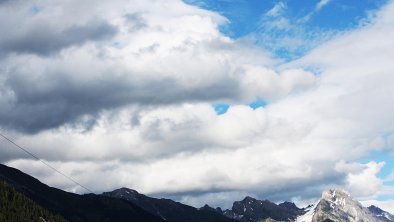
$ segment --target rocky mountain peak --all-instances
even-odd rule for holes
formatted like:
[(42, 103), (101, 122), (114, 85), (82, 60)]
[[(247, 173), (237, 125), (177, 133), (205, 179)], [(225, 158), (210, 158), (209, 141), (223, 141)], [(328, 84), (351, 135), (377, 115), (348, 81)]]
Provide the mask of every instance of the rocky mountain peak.
[(351, 199), (351, 198), (350, 194), (346, 191), (342, 189), (338, 188), (334, 189), (330, 189), (322, 193), (322, 199), (324, 199), (328, 201), (334, 201), (338, 199)]
[(369, 206), (368, 209), (372, 212), (376, 214), (382, 214), (384, 211), (381, 209), (373, 205)]
[(285, 202), (278, 205), (268, 200), (258, 200), (252, 197), (248, 196), (243, 199), (244, 200), (234, 202), (231, 210), (224, 210), (223, 214), (231, 218), (243, 221), (248, 222), (272, 221), (292, 221), (299, 215), (303, 214), (304, 210), (300, 209), (293, 203), (289, 202)]
[(223, 211), (220, 207), (214, 208), (210, 206), (207, 204), (206, 204), (202, 207), (198, 209), (203, 210), (216, 212), (222, 214), (223, 212)]
[(358, 201), (353, 199), (348, 192), (342, 189), (330, 189), (323, 192), (322, 197), (316, 206), (299, 219), (296, 221), (311, 222), (329, 221), (354, 222), (363, 222), (361, 221), (375, 222), (382, 221), (368, 209), (362, 206)]
[(249, 196), (246, 196), (241, 202), (245, 203), (250, 204), (256, 201), (258, 201), (254, 198)]
[(129, 188), (122, 187), (122, 188), (115, 190), (116, 193), (116, 191), (118, 192), (122, 192), (128, 194), (136, 194), (134, 195), (139, 194), (137, 191)]
[(139, 199), (142, 195), (135, 190), (123, 187), (118, 189), (117, 189), (111, 192), (106, 192), (102, 195), (113, 196), (125, 199), (131, 201), (131, 200), (135, 200)]
[(365, 222), (394, 222), (394, 216), (389, 213), (384, 211), (376, 206), (371, 206), (367, 208), (362, 206), (358, 201), (352, 198), (350, 194), (346, 191), (342, 189), (330, 189), (323, 192), (322, 197), (316, 205), (307, 209), (306, 213), (300, 216), (296, 220), (296, 222)]
[(303, 210), (299, 208), (294, 204), (296, 203), (286, 201), (284, 202), (279, 204), (278, 206), (279, 206), (285, 209), (293, 211), (298, 211)]
[(390, 222), (394, 221), (394, 215), (391, 214), (383, 210), (376, 206), (372, 205), (368, 207), (368, 210), (373, 214), (381, 221), (386, 222)]

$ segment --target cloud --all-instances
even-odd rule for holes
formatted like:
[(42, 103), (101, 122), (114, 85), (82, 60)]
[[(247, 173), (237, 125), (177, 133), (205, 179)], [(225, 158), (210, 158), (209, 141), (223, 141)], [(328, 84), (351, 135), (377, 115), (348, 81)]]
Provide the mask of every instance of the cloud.
[(143, 14), (141, 13), (132, 13), (130, 14), (126, 14), (125, 17), (127, 20), (127, 21), (131, 27), (130, 28), (131, 31), (137, 31), (148, 26), (146, 23), (146, 22), (143, 17)]
[(287, 11), (287, 6), (283, 1), (279, 1), (267, 12), (261, 16), (257, 30), (250, 35), (254, 37), (258, 43), (266, 49), (290, 60), (300, 57), (312, 49), (334, 37), (337, 33), (332, 30), (325, 30), (311, 26), (308, 23), (311, 18), (323, 7), (331, 1), (321, 0), (312, 11), (304, 15), (294, 15)]
[(384, 164), (384, 162), (379, 163), (371, 162), (366, 164), (365, 168), (360, 172), (356, 173), (350, 173), (347, 177), (347, 189), (351, 191), (353, 195), (360, 197), (370, 197), (371, 195), (375, 195), (379, 192), (383, 190), (383, 181), (379, 178), (377, 176)]
[[(58, 54), (40, 55), (29, 53), (10, 54), (1, 59), (0, 92), (0, 127), (19, 144), (41, 157), (91, 189), (99, 192), (126, 186), (148, 194), (170, 196), (198, 206), (203, 202), (218, 204), (216, 196), (226, 205), (245, 194), (276, 200), (308, 200), (318, 197), (323, 189), (335, 186), (355, 188), (357, 197), (370, 198), (380, 195), (381, 182), (376, 176), (381, 164), (374, 162), (366, 165), (357, 163), (360, 158), (379, 148), (376, 141), (386, 140), (384, 136), (393, 134), (393, 68), (391, 59), (394, 49), (391, 43), (394, 5), (390, 4), (383, 8), (372, 22), (357, 30), (345, 33), (320, 46), (298, 61), (281, 65), (259, 49), (244, 42), (231, 40), (218, 31), (218, 26), (227, 20), (216, 14), (175, 1), (135, 2), (131, 5), (117, 2), (104, 2), (87, 11), (82, 4), (74, 16), (79, 25), (103, 12), (100, 17), (119, 31), (105, 41), (95, 40), (62, 49)], [(2, 161), (37, 176), (45, 182), (71, 191), (84, 192), (60, 176), (42, 170), (43, 166), (6, 147), (1, 150)], [(216, 115), (212, 106), (219, 101), (232, 104), (224, 115)], [(245, 104), (257, 98), (268, 100), (268, 105), (254, 110)], [(364, 194), (356, 182), (370, 178), (375, 186)], [(75, 8), (76, 1), (69, 5), (54, 5), (55, 9)], [(124, 15), (136, 15), (132, 22)], [(319, 70), (316, 74), (306, 70)], [(104, 184), (100, 178), (107, 178)]]
[(147, 3), (141, 2), (135, 5), (114, 4), (104, 13), (100, 10), (107, 2), (97, 5), (87, 13), (83, 12), (84, 5), (79, 6), (81, 12), (74, 10), (72, 4), (49, 3), (36, 15), (24, 14), (23, 9), (29, 7), (29, 3), (21, 3), (21, 9), (16, 14), (21, 25), (20, 29), (10, 28), (4, 23), (2, 28), (11, 30), (9, 35), (2, 42), (1, 53), (5, 55), (0, 62), (3, 67), (0, 82), (3, 89), (1, 93), (0, 123), (3, 127), (29, 133), (35, 133), (49, 129), (55, 129), (66, 124), (82, 122), (89, 128), (93, 125), (101, 112), (131, 105), (151, 106), (166, 105), (188, 102), (225, 102), (246, 103), (258, 97), (270, 100), (276, 100), (291, 92), (305, 89), (314, 84), (312, 73), (297, 70), (285, 77), (268, 67), (275, 63), (266, 53), (248, 44), (231, 40), (221, 34), (216, 28), (226, 20), (216, 14), (196, 8), (177, 1), (171, 1), (174, 10), (160, 11), (164, 3), (156, 3), (148, 7)]
[(301, 23), (305, 23), (307, 22), (316, 14), (324, 7), (332, 1), (330, 0), (320, 0), (316, 5), (314, 10), (310, 12), (304, 16), (302, 18), (297, 21)]
[(287, 7), (287, 6), (284, 2), (280, 1), (279, 2), (275, 4), (273, 8), (271, 8), (267, 13), (266, 11), (265, 16), (273, 17), (277, 17), (279, 15), (283, 13), (283, 12)]
[(329, 3), (332, 1), (330, 0), (321, 0), (317, 3), (316, 7), (316, 11), (318, 11), (322, 9), (324, 7)]
[(82, 25), (74, 25), (61, 30), (55, 30), (59, 27), (51, 27), (47, 24), (38, 24), (25, 30), (7, 36), (5, 40), (0, 42), (0, 51), (3, 53), (32, 53), (40, 55), (48, 55), (54, 53), (56, 53), (65, 48), (82, 44), (88, 41), (95, 41), (104, 40), (109, 38), (116, 34), (117, 29), (113, 26), (104, 22), (94, 21), (90, 23)]

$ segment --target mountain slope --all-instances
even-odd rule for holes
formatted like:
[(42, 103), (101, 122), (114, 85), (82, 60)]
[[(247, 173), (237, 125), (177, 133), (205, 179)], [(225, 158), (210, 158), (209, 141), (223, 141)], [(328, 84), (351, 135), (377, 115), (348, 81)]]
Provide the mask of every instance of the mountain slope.
[(242, 200), (234, 202), (231, 210), (224, 210), (223, 214), (231, 218), (246, 222), (259, 222), (268, 219), (279, 221), (293, 221), (300, 215), (305, 213), (303, 209), (299, 209), (295, 204), (289, 202), (285, 202), (278, 205), (274, 203), (267, 200), (257, 200), (251, 197), (247, 197)]
[(0, 221), (15, 222), (33, 222), (40, 221), (63, 222), (68, 221), (58, 215), (54, 215), (47, 210), (36, 204), (36, 203), (17, 191), (6, 183), (0, 180)]
[[(394, 216), (375, 206), (364, 207), (350, 196), (346, 191), (339, 189), (333, 189), (323, 192), (322, 197), (317, 204), (301, 209), (293, 203), (285, 202), (278, 205), (267, 200), (257, 200), (251, 197), (247, 197), (240, 201), (235, 201), (231, 209), (222, 211), (219, 207), (215, 209), (206, 205), (199, 209), (168, 199), (160, 199), (149, 197), (127, 188), (123, 188), (98, 195), (92, 194), (78, 195), (47, 186), (36, 179), (18, 170), (0, 164), (0, 221), (64, 221), (64, 219), (75, 222), (85, 221), (110, 222), (134, 221), (139, 222), (233, 222), (239, 221), (246, 222), (288, 221), (305, 222), (394, 222)], [(54, 216), (56, 213), (65, 218)]]
[(373, 205), (372, 205), (368, 207), (368, 210), (378, 218), (382, 221), (385, 222), (393, 222), (394, 220), (394, 215), (391, 214)]
[(234, 220), (226, 217), (222, 215), (218, 212), (212, 211), (208, 209), (197, 209), (193, 207), (179, 203), (169, 199), (159, 199), (146, 196), (137, 192), (137, 191), (126, 188), (122, 188), (109, 192), (103, 193), (104, 196), (114, 197), (123, 199), (128, 201), (134, 204), (139, 206), (145, 210), (166, 220), (172, 222), (237, 222)]
[(297, 218), (296, 222), (322, 222), (320, 221), (333, 222), (394, 222), (392, 215), (376, 207), (371, 207), (367, 208), (362, 206), (359, 202), (351, 198), (350, 194), (345, 191), (341, 189), (331, 189), (322, 193), (322, 197), (318, 203), (305, 214)]
[(4, 181), (35, 202), (52, 212), (60, 214), (65, 218), (71, 221), (87, 221), (98, 222), (103, 221), (110, 222), (115, 221), (117, 222), (126, 221), (162, 222), (162, 219), (147, 212), (132, 203), (122, 200), (114, 198), (92, 194), (82, 195), (78, 195), (47, 186), (36, 179), (16, 169), (5, 166), (0, 164), (0, 181)]

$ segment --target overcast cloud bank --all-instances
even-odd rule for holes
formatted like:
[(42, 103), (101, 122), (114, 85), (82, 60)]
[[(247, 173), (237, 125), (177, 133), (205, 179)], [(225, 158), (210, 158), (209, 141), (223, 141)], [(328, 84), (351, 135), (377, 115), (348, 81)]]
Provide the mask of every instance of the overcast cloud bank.
[[(377, 176), (385, 162), (357, 163), (359, 159), (373, 150), (392, 154), (394, 145), (394, 97), (394, 67), (392, 63), (394, 56), (394, 6), (392, 2), (383, 7), (371, 21), (355, 30), (346, 32), (316, 48), (299, 60), (283, 64), (267, 53), (247, 42), (230, 39), (219, 32), (218, 27), (228, 21), (218, 14), (191, 6), (179, 1), (83, 1), (64, 1), (10, 1), (0, 2), (0, 30), (8, 30), (0, 38), (0, 128), (20, 144), (93, 190), (99, 192), (122, 187), (129, 187), (148, 194), (167, 196), (198, 206), (206, 202), (215, 205), (228, 205), (232, 201), (248, 195), (275, 200), (295, 200), (306, 202), (319, 196), (321, 191), (327, 187), (340, 186), (347, 188), (359, 199), (370, 200), (382, 195), (394, 194), (393, 187), (385, 185), (382, 178)], [(1, 150), (1, 161), (32, 174), (50, 185), (78, 192), (82, 190), (0, 140)], [(217, 116), (211, 104), (224, 101), (231, 104), (227, 113)], [(265, 99), (269, 105), (254, 110), (245, 105), (257, 98)]]

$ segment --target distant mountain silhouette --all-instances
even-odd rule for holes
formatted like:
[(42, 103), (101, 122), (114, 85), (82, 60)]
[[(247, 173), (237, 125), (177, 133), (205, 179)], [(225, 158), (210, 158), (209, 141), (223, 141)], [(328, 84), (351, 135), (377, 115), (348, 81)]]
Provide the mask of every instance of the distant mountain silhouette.
[(298, 208), (294, 203), (286, 202), (282, 203), (278, 205), (270, 201), (266, 200), (258, 200), (254, 198), (247, 196), (243, 200), (234, 202), (231, 210), (226, 210), (222, 213), (230, 218), (234, 218), (244, 222), (258, 222), (266, 220), (273, 221), (293, 221), (299, 216), (306, 212), (302, 209)]
[(122, 188), (109, 192), (103, 193), (104, 196), (114, 197), (123, 199), (128, 201), (139, 206), (150, 213), (151, 213), (160, 217), (167, 221), (176, 222), (200, 222), (204, 221), (221, 222), (236, 222), (236, 220), (231, 219), (224, 216), (221, 213), (207, 209), (202, 208), (198, 209), (169, 199), (160, 199), (149, 197), (139, 193), (134, 190), (126, 188)]
[[(0, 221), (50, 221), (54, 222), (67, 220), (74, 222), (121, 222), (126, 221), (139, 222), (262, 222), (286, 221), (291, 222), (394, 222), (393, 215), (375, 206), (365, 207), (351, 197), (346, 191), (339, 189), (332, 189), (323, 192), (322, 197), (317, 205), (311, 205), (306, 208), (298, 208), (294, 203), (288, 202), (276, 204), (268, 200), (258, 200), (249, 196), (240, 201), (235, 201), (231, 209), (224, 210), (206, 205), (198, 209), (169, 199), (161, 199), (149, 197), (129, 188), (121, 188), (110, 192), (106, 192), (101, 195), (91, 194), (80, 195), (47, 186), (36, 179), (16, 169), (0, 164), (0, 195), (15, 195), (6, 199), (2, 196), (0, 201), (6, 201), (0, 207)], [(43, 215), (41, 219), (37, 219), (37, 215)], [(28, 217), (31, 219), (19, 220), (24, 217)], [(57, 213), (63, 217), (55, 216)], [(29, 212), (25, 211), (28, 207)]]
[(42, 183), (38, 180), (16, 169), (5, 166), (0, 164), (0, 179), (8, 184), (38, 204), (52, 212), (62, 215), (65, 219), (75, 222), (83, 221), (100, 222), (120, 222), (124, 221), (159, 222), (163, 221), (161, 218), (151, 214), (130, 202), (116, 198), (92, 194), (80, 195), (63, 191), (62, 190), (50, 187)]

